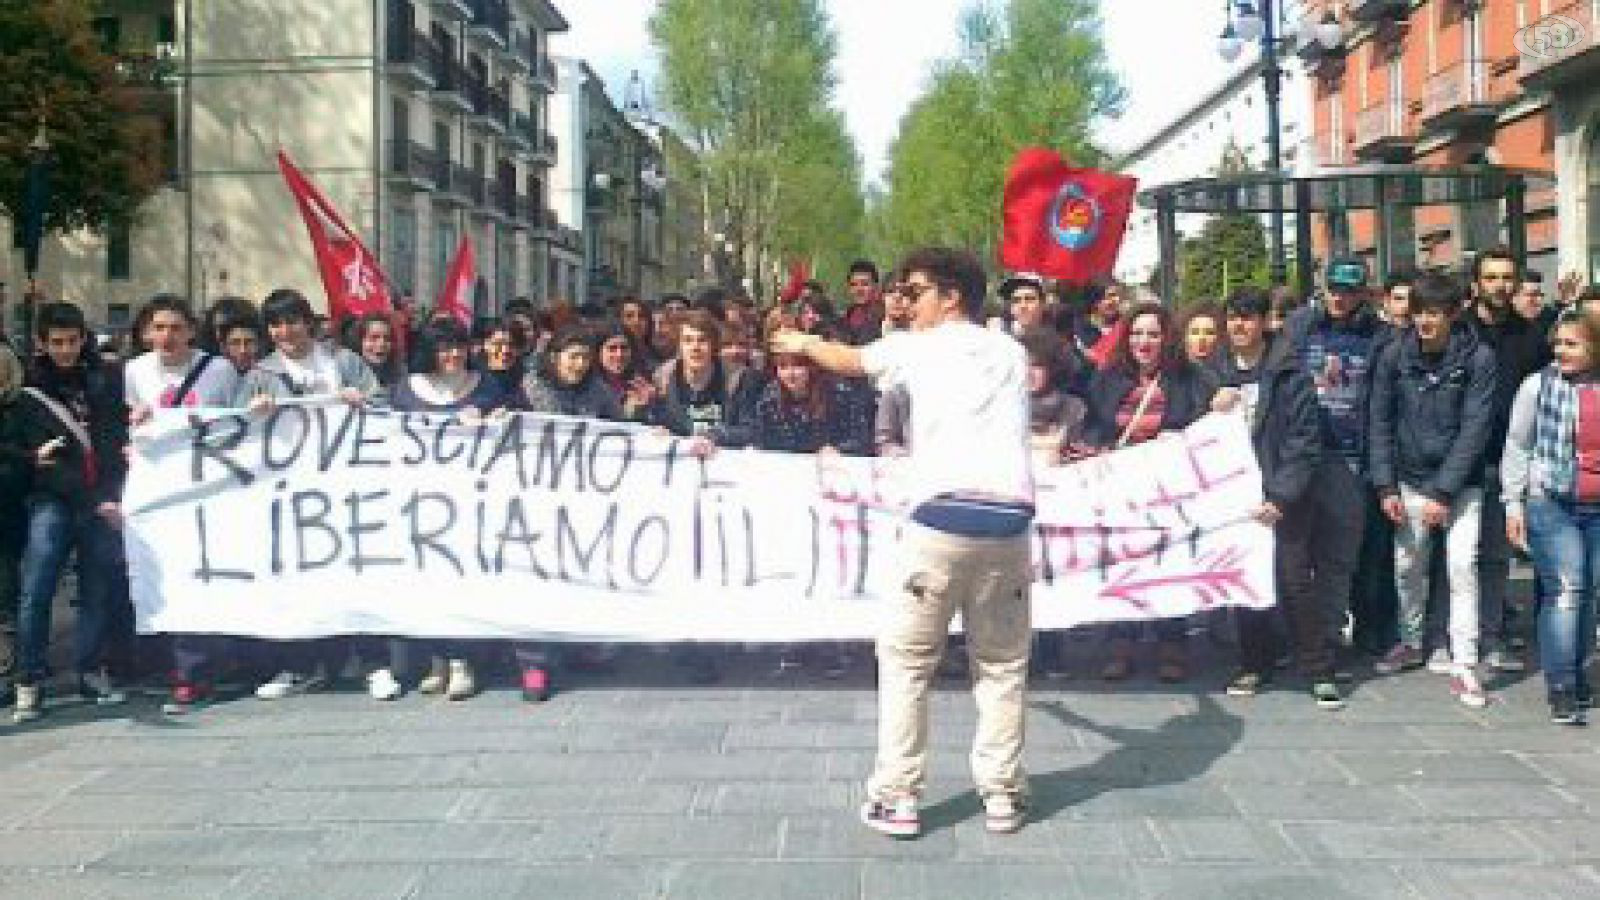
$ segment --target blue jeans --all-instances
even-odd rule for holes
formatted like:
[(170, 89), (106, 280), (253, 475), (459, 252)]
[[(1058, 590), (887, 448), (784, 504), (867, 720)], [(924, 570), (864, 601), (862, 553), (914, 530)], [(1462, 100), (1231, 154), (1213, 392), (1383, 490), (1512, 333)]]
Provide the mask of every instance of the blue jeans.
[(35, 497), (27, 503), (28, 534), (21, 565), (21, 586), (18, 615), (18, 681), (34, 684), (47, 674), (47, 658), (54, 601), (60, 577), (71, 551), (78, 551), (78, 612), (76, 624), (75, 670), (80, 673), (97, 670), (102, 663), (111, 597), (110, 580), (116, 554), (116, 532), (91, 508), (76, 508), (56, 498)]
[(1600, 504), (1583, 505), (1545, 499), (1534, 499), (1527, 502), (1526, 513), (1529, 546), (1541, 587), (1537, 624), (1541, 659), (1548, 690), (1586, 694), (1590, 690), (1583, 672), (1584, 661), (1594, 647), (1596, 587), (1600, 584)]

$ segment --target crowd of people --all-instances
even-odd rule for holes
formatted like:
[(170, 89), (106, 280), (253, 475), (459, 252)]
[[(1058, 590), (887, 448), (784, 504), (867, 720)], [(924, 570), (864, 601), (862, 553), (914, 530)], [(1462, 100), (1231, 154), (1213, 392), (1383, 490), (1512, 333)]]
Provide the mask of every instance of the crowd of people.
[[(1238, 664), (1226, 691), (1239, 698), (1260, 692), (1290, 660), (1319, 706), (1340, 707), (1356, 665), (1384, 675), (1424, 667), (1448, 677), (1449, 691), (1468, 707), (1488, 704), (1495, 674), (1521, 671), (1534, 633), (1555, 722), (1581, 724), (1593, 695), (1583, 667), (1595, 644), (1594, 589), (1600, 569), (1600, 294), (1564, 279), (1554, 297), (1504, 249), (1481, 252), (1466, 273), (1397, 275), (1375, 287), (1361, 258), (1334, 258), (1314, 299), (1249, 286), (1174, 310), (1113, 284), (1069, 289), (1023, 273), (1001, 282), (988, 326), (1013, 336), (1026, 356), (1033, 466), (1057, 466), (1161, 437), (1217, 410), (1247, 416), (1263, 476), (1264, 501), (1255, 516), (1276, 531), (1278, 607), (1236, 615)], [(105, 705), (123, 701), (122, 684), (151, 668), (171, 674), (167, 711), (180, 713), (207, 699), (219, 677), (259, 672), (258, 698), (279, 699), (322, 688), (355, 666), (375, 699), (392, 700), (411, 690), (466, 700), (492, 672), (508, 668), (528, 701), (549, 698), (558, 668), (603, 672), (617, 665), (618, 648), (369, 638), (268, 642), (210, 636), (134, 637), (119, 530), (129, 435), (159, 407), (265, 407), (298, 396), (482, 418), (512, 409), (631, 422), (686, 438), (695, 454), (741, 446), (797, 454), (908, 455), (918, 412), (905, 390), (830, 372), (779, 334), (804, 333), (856, 348), (911, 328), (922, 285), (861, 260), (849, 268), (841, 309), (815, 281), (762, 311), (746, 296), (718, 289), (578, 307), (511, 303), (500, 318), (468, 327), (452, 319), (373, 314), (329, 325), (298, 290), (278, 289), (260, 301), (225, 297), (198, 317), (182, 297), (157, 295), (138, 313), (128, 354), (102, 353), (79, 307), (49, 302), (36, 311), (29, 359), (0, 343), (0, 657), (18, 722), (42, 715), (52, 611), (69, 558), (76, 558), (74, 675), (80, 696)], [(1190, 678), (1189, 622), (1165, 620), (1105, 628), (1099, 675), (1110, 682), (1134, 677), (1152, 644), (1155, 677), (1173, 684)], [(1510, 561), (1530, 552), (1539, 580), (1533, 618), (1509, 600)], [(1031, 668), (1042, 677), (1066, 675), (1066, 635), (1036, 634)], [(780, 665), (843, 674), (851, 654), (833, 646), (815, 654), (785, 647)], [(693, 645), (672, 651), (698, 683), (717, 680), (722, 651)]]

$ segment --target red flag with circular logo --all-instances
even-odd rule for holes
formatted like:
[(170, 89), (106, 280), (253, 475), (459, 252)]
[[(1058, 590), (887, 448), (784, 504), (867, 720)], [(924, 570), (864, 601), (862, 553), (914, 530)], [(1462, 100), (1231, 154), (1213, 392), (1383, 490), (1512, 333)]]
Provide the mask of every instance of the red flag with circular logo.
[(1093, 169), (1072, 167), (1059, 153), (1042, 147), (1023, 150), (1013, 162), (1005, 185), (1001, 261), (1009, 269), (1035, 272), (1064, 280), (1086, 282), (1112, 274), (1137, 186), (1137, 179)]

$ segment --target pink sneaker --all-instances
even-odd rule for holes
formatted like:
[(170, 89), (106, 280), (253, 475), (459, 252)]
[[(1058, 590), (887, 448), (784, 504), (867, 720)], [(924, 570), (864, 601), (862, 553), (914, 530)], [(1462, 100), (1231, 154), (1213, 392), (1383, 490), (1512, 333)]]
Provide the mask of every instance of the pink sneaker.
[(920, 819), (916, 800), (911, 797), (903, 796), (890, 800), (868, 800), (861, 808), (861, 818), (864, 824), (881, 833), (897, 838), (906, 839), (916, 837), (920, 832)]
[(529, 702), (542, 702), (548, 699), (550, 695), (550, 681), (547, 673), (543, 668), (530, 667), (523, 670), (521, 677), (521, 692), (523, 700)]
[(1463, 705), (1473, 708), (1482, 708), (1488, 705), (1489, 698), (1474, 669), (1468, 666), (1461, 666), (1451, 676), (1451, 691)]

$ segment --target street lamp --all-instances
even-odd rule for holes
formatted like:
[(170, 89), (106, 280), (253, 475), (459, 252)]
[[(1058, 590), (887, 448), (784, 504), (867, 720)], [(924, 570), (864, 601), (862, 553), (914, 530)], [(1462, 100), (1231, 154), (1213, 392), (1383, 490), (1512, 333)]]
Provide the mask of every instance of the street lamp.
[[(1278, 0), (1260, 0), (1259, 5), (1245, 0), (1232, 4), (1225, 1), (1228, 22), (1218, 40), (1218, 54), (1229, 63), (1237, 59), (1245, 42), (1257, 42), (1262, 56), (1262, 75), (1266, 98), (1267, 120), (1268, 171), (1276, 179), (1282, 174), (1281, 119), (1281, 92), (1283, 73), (1279, 60), (1280, 44), (1278, 32), (1281, 26)], [(1274, 285), (1284, 285), (1287, 279), (1283, 233), (1284, 219), (1281, 204), (1275, 203), (1271, 213), (1270, 240), (1270, 262), (1271, 280)]]
[(24, 358), (31, 357), (33, 346), (34, 311), (39, 298), (37, 276), (50, 196), (50, 161), (51, 147), (44, 120), (41, 115), (35, 137), (28, 146), (28, 161), (24, 176), (24, 185), (20, 231), (22, 243), (24, 270), (27, 281), (20, 317), (22, 330), (20, 341)]

